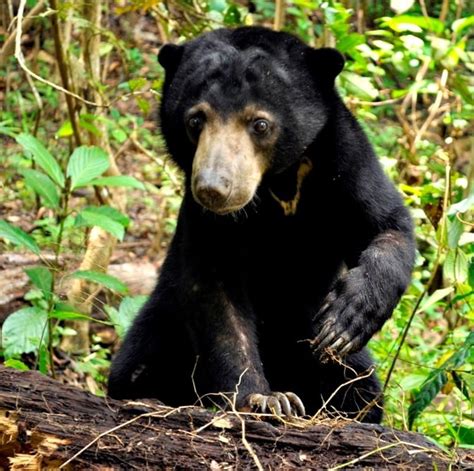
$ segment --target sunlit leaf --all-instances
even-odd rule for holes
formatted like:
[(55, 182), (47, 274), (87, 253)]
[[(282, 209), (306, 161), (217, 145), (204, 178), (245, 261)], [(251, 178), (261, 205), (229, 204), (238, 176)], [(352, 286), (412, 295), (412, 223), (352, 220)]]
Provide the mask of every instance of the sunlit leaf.
[(432, 293), (429, 297), (421, 306), (418, 311), (418, 312), (422, 312), (427, 310), (432, 306), (450, 294), (454, 291), (454, 287), (449, 287), (447, 288), (439, 289)]
[(20, 360), (12, 358), (8, 358), (3, 364), (4, 366), (16, 369), (20, 371), (28, 371), (29, 367), (24, 363)]
[(461, 18), (453, 22), (451, 28), (455, 33), (459, 33), (465, 29), (474, 26), (474, 15), (465, 18)]
[(70, 120), (68, 120), (64, 122), (56, 133), (56, 136), (60, 138), (65, 137), (69, 137), (73, 135), (73, 130), (72, 125)]
[(107, 154), (100, 148), (92, 146), (82, 146), (75, 149), (69, 160), (67, 171), (67, 176), (71, 178), (71, 189), (73, 189), (90, 184), (90, 181), (101, 175), (109, 166), (109, 160)]
[(372, 83), (370, 78), (361, 76), (349, 71), (345, 71), (340, 74), (340, 79), (341, 85), (347, 89), (349, 93), (354, 94), (355, 96), (365, 100), (371, 100), (375, 99), (378, 95), (378, 91)]
[(37, 352), (41, 343), (47, 343), (48, 335), (47, 327), (48, 317), (47, 312), (36, 307), (26, 307), (9, 315), (2, 326), (2, 345), (4, 350), (4, 354), (7, 358), (25, 353)]
[(148, 298), (147, 296), (137, 296), (133, 297), (127, 297), (122, 300), (118, 310), (110, 307), (105, 307), (111, 321), (114, 325), (117, 332), (120, 338), (123, 338), (128, 330), (139, 311)]

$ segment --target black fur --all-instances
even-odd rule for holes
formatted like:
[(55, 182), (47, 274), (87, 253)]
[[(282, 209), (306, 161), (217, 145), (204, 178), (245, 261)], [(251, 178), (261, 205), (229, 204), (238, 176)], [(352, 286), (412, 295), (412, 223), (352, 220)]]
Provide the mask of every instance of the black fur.
[[(235, 391), (239, 379), (237, 405), (244, 405), (248, 394), (273, 391), (293, 391), (301, 397), (309, 413), (316, 412), (337, 387), (371, 368), (372, 362), (363, 346), (385, 323), (409, 283), (414, 254), (412, 223), (397, 191), (385, 176), (362, 129), (334, 90), (334, 79), (342, 67), (342, 56), (334, 50), (313, 50), (293, 36), (256, 27), (214, 31), (173, 50), (165, 46), (160, 59), (167, 70), (161, 113), (161, 127), (172, 157), (186, 174), (186, 191), (178, 219), (178, 225), (155, 291), (136, 319), (114, 361), (109, 384), (110, 396), (122, 398), (156, 397), (173, 406), (196, 402), (195, 385), (198, 394)], [(249, 103), (259, 103), (278, 117), (281, 129), (270, 168), (264, 178), (253, 201), (238, 213), (220, 217), (196, 204), (190, 190), (190, 175), (195, 146), (187, 137), (183, 119), (185, 111), (202, 99), (225, 116)], [(343, 387), (326, 407), (354, 416), (381, 393), (378, 381), (373, 375)], [(304, 156), (310, 159), (314, 168), (304, 181), (296, 215), (285, 216), (270, 191), (282, 197), (294, 191), (296, 169)], [(342, 363), (320, 360), (326, 346), (340, 338), (353, 343)], [(362, 420), (379, 422), (382, 414), (380, 405), (369, 410)]]

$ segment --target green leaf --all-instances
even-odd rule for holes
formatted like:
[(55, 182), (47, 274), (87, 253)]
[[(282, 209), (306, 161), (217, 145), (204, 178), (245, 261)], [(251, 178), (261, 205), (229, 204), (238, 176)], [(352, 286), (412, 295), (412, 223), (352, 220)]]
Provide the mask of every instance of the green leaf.
[(444, 23), (438, 19), (429, 17), (412, 15), (401, 15), (399, 16), (382, 18), (384, 24), (393, 30), (397, 32), (411, 31), (412, 32), (419, 32), (423, 29), (431, 31), (439, 35), (444, 31), (445, 27)]
[(36, 307), (27, 307), (13, 313), (5, 320), (2, 329), (2, 343), (5, 357), (9, 358), (20, 355), (24, 353), (37, 352), (41, 342), (47, 344), (48, 333), (47, 324), (48, 320), (48, 316), (47, 312)]
[(452, 283), (463, 283), (467, 280), (468, 276), (468, 259), (466, 255), (459, 247), (455, 249), (449, 249), (443, 266), (444, 275), (447, 280)]
[(35, 170), (29, 169), (25, 169), (21, 172), (25, 178), (25, 182), (27, 186), (31, 187), (39, 196), (41, 196), (46, 206), (53, 208), (59, 208), (59, 195), (56, 187), (53, 181), (47, 176), (42, 173)]
[(58, 131), (57, 130), (56, 135), (58, 138), (65, 137), (69, 137), (73, 135), (73, 131), (71, 121), (67, 120), (62, 125)]
[(117, 292), (121, 294), (126, 294), (128, 291), (128, 287), (122, 282), (115, 277), (104, 273), (87, 270), (88, 271), (77, 271), (68, 276), (78, 279), (84, 279), (91, 282), (103, 285), (105, 287), (113, 291)]
[(22, 246), (27, 248), (34, 253), (39, 255), (40, 250), (34, 239), (26, 233), (20, 229), (16, 227), (11, 225), (4, 220), (0, 220), (0, 237), (10, 241), (11, 242), (16, 245)]
[(127, 297), (123, 299), (118, 310), (112, 307), (106, 306), (106, 311), (112, 323), (113, 323), (120, 338), (124, 338), (124, 337), (137, 314), (147, 300), (148, 296), (137, 296), (135, 297)]
[(457, 213), (464, 213), (473, 209), (474, 209), (474, 191), (472, 191), (468, 197), (455, 204), (451, 205), (448, 211), (448, 215), (454, 215)]
[(82, 146), (75, 149), (69, 160), (67, 170), (67, 174), (71, 179), (71, 189), (73, 189), (90, 184), (90, 181), (101, 175), (109, 166), (109, 162), (107, 154), (100, 148), (92, 146)]
[(47, 300), (51, 299), (52, 295), (52, 291), (53, 277), (51, 272), (45, 267), (33, 267), (35, 268), (25, 269), (25, 271), (28, 276), (33, 284), (42, 291), (45, 299)]
[(240, 23), (241, 21), (241, 17), (240, 13), (238, 9), (235, 5), (231, 5), (226, 11), (224, 15), (224, 23), (227, 25), (236, 25)]
[(123, 240), (125, 231), (123, 222), (118, 222), (107, 215), (96, 210), (99, 208), (93, 208), (89, 207), (84, 209), (76, 216), (75, 225), (77, 227), (92, 227), (96, 226), (101, 228), (108, 232), (119, 240)]
[(144, 184), (138, 180), (133, 177), (124, 175), (118, 176), (111, 176), (103, 177), (95, 179), (90, 182), (91, 185), (103, 186), (120, 187), (131, 187), (143, 190), (145, 189)]
[(26, 364), (21, 361), (17, 359), (12, 358), (8, 358), (3, 364), (4, 366), (16, 369), (22, 371), (27, 371), (30, 369), (29, 368)]
[(58, 185), (63, 188), (65, 179), (62, 171), (58, 163), (50, 153), (43, 145), (42, 143), (33, 136), (22, 133), (16, 139), (19, 144), (23, 147), (25, 151), (32, 155), (33, 159), (40, 168)]
[(372, 83), (370, 78), (361, 76), (349, 71), (344, 71), (339, 76), (341, 84), (351, 94), (355, 95), (355, 96), (364, 100), (373, 100), (378, 96), (378, 92)]
[(137, 77), (139, 78), (135, 78), (128, 81), (128, 85), (129, 85), (131, 91), (133, 92), (143, 87), (147, 84), (147, 80), (146, 79), (142, 77)]
[(453, 22), (451, 28), (455, 33), (459, 33), (465, 29), (469, 27), (474, 25), (474, 15), (465, 18), (461, 18)]
[(90, 316), (83, 314), (75, 312), (67, 311), (54, 310), (50, 313), (50, 317), (53, 318), (60, 320), (92, 320), (94, 319)]
[(474, 347), (474, 331), (469, 333), (465, 340), (464, 344), (439, 367), (431, 372), (417, 393), (415, 394), (414, 399), (408, 410), (408, 425), (411, 430), (414, 421), (419, 415), (433, 400), (448, 380), (447, 372), (451, 372), (457, 369), (464, 364), (469, 354), (472, 347)]
[(433, 305), (437, 303), (439, 301), (447, 296), (454, 291), (454, 287), (447, 287), (449, 288), (439, 289), (432, 293), (429, 297), (421, 306), (417, 312), (419, 313), (425, 311)]
[(225, 0), (210, 0), (209, 5), (209, 9), (212, 11), (216, 11), (221, 13), (225, 11), (228, 6), (227, 1)]

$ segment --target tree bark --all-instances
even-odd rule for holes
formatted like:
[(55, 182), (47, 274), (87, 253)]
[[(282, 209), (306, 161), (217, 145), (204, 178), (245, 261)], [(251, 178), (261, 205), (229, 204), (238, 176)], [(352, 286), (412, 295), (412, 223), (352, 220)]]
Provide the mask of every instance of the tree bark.
[(230, 411), (213, 413), (198, 407), (169, 408), (156, 401), (122, 401), (100, 398), (75, 388), (63, 385), (36, 372), (21, 372), (0, 366), (0, 466), (12, 469), (128, 469), (210, 469), (214, 470), (267, 469), (331, 469), (371, 467), (379, 469), (466, 469), (474, 464), (472, 455), (449, 457), (420, 434), (396, 431), (386, 427), (325, 419), (296, 420), (291, 423), (276, 418), (238, 414)]

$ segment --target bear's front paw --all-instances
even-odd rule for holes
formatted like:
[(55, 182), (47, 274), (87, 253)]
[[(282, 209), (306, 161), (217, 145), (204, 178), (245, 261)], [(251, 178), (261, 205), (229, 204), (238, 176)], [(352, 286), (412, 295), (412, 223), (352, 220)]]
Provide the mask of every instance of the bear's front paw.
[(368, 292), (366, 279), (363, 271), (360, 267), (351, 270), (339, 282), (335, 290), (329, 293), (322, 307), (313, 320), (314, 339), (310, 341), (314, 354), (325, 362), (332, 357), (342, 357), (350, 353), (356, 352), (362, 349), (372, 336), (381, 326), (377, 308), (374, 295)]
[(282, 393), (280, 392), (272, 392), (266, 395), (257, 393), (248, 395), (246, 402), (252, 411), (258, 411), (264, 414), (267, 410), (279, 416), (285, 415), (286, 416), (305, 416), (305, 408), (300, 398), (295, 394), (291, 392)]

